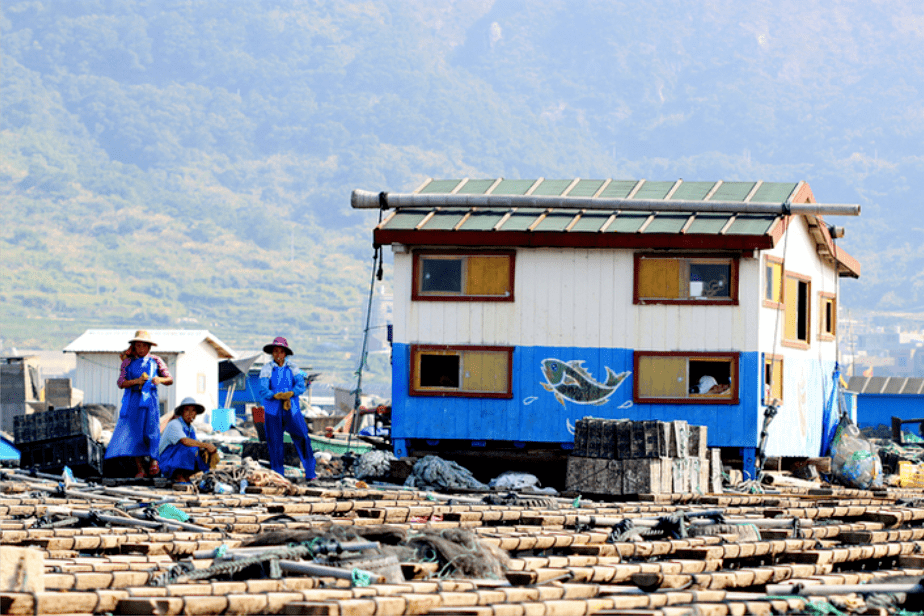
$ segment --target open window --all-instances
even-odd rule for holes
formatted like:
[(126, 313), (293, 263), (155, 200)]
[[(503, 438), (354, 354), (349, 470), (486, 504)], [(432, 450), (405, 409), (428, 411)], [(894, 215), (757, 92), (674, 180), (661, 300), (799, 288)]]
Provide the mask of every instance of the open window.
[(783, 402), (783, 359), (780, 355), (764, 355), (763, 394), (763, 403), (768, 406), (774, 399), (780, 402)]
[(515, 256), (514, 251), (483, 252), (477, 253), (414, 251), (413, 272), (414, 281), (412, 300), (419, 301), (513, 301), (514, 266)]
[(764, 289), (763, 306), (780, 309), (784, 307), (783, 302), (783, 260), (779, 258), (766, 255), (764, 265)]
[(811, 307), (810, 301), (811, 295), (811, 278), (789, 272), (784, 273), (784, 323), (782, 344), (790, 347), (807, 349), (810, 343)]
[(410, 395), (422, 395), (507, 398), (512, 397), (512, 347), (441, 346), (431, 345), (411, 345)]
[(674, 256), (635, 254), (635, 267), (634, 303), (639, 304), (738, 304), (738, 259), (733, 257), (691, 256)]
[(634, 399), (636, 403), (716, 403), (737, 404), (739, 399), (738, 376), (739, 353), (721, 353), (643, 352), (639, 351), (634, 354), (635, 373), (634, 386)]
[(836, 298), (834, 294), (821, 292), (819, 295), (820, 312), (819, 317), (819, 339), (830, 341), (835, 340), (836, 336), (836, 322), (837, 318), (836, 305)]

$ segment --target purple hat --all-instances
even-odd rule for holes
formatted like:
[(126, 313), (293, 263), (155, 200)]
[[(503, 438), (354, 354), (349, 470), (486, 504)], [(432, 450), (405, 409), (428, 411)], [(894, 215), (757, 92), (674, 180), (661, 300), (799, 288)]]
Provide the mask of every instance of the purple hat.
[(274, 339), (272, 343), (267, 345), (263, 347), (263, 351), (268, 354), (272, 354), (273, 347), (278, 347), (283, 349), (287, 356), (295, 354), (289, 347), (286, 338), (279, 336)]

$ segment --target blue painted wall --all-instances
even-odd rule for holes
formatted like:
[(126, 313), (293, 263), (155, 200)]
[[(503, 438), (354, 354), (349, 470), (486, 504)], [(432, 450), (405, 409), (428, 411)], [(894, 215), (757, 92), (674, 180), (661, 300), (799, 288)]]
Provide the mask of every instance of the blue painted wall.
[(546, 347), (516, 347), (513, 354), (513, 399), (493, 399), (423, 396), (409, 396), (410, 345), (396, 343), (393, 347), (393, 396), (392, 435), (394, 439), (450, 439), (552, 443), (572, 443), (574, 422), (586, 416), (640, 420), (685, 420), (691, 424), (708, 426), (709, 445), (725, 447), (756, 447), (763, 409), (760, 398), (762, 371), (759, 353), (741, 353), (739, 367), (740, 403), (736, 405), (718, 404), (657, 404), (635, 405), (632, 401), (633, 374), (628, 377), (603, 405), (583, 405), (567, 400), (562, 405), (552, 393), (542, 387), (545, 378), (541, 370), (541, 362), (549, 357), (563, 361), (584, 360), (584, 366), (597, 381), (606, 381), (606, 366), (618, 373), (633, 370), (633, 351), (629, 349), (610, 349)]
[[(891, 428), (891, 417), (894, 416), (903, 419), (915, 419), (924, 418), (924, 395), (880, 394), (859, 393), (857, 397), (857, 423), (862, 428), (870, 427), (874, 428), (880, 425), (884, 425)], [(912, 425), (908, 429), (916, 432), (916, 427)]]

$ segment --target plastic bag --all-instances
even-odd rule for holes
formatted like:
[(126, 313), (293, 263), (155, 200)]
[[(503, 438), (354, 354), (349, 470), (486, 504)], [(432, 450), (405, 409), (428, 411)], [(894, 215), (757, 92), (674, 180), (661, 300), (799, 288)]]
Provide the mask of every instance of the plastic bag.
[(870, 442), (861, 436), (858, 428), (848, 418), (842, 418), (838, 426), (831, 446), (832, 472), (835, 481), (848, 487), (865, 489), (883, 486), (883, 471), (877, 448)]

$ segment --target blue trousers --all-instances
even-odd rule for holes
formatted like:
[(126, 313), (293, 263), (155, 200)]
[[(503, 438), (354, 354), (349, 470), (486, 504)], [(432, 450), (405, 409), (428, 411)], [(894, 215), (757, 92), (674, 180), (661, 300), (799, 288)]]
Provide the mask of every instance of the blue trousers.
[(198, 447), (186, 446), (179, 443), (176, 443), (165, 448), (164, 452), (160, 455), (160, 466), (162, 475), (170, 480), (177, 471), (184, 471), (190, 474), (199, 471), (206, 472), (210, 471), (208, 467), (200, 456)]
[(271, 415), (268, 411), (265, 415), (265, 429), (270, 461), (272, 470), (284, 476), (284, 431), (290, 434), (305, 471), (306, 478), (311, 479), (316, 478), (315, 467), (315, 460), (307, 427), (304, 419), (296, 408), (288, 410), (279, 407), (279, 412)]

